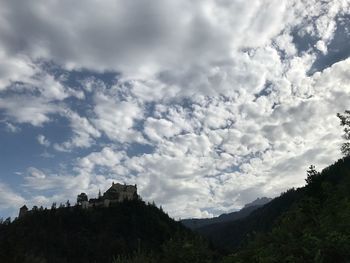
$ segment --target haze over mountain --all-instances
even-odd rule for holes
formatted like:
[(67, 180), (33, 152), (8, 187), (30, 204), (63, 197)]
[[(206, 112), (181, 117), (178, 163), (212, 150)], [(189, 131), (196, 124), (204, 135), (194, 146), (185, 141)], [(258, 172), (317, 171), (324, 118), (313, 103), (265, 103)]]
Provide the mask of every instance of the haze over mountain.
[(222, 223), (226, 222), (233, 221), (244, 218), (250, 214), (252, 212), (258, 208), (266, 204), (272, 200), (271, 198), (261, 197), (263, 198), (258, 198), (250, 203), (246, 204), (242, 209), (238, 211), (220, 215), (217, 217), (210, 218), (194, 219), (196, 218), (190, 219), (185, 219), (181, 220), (181, 223), (185, 225), (187, 227), (193, 230), (200, 228), (207, 225), (218, 223)]

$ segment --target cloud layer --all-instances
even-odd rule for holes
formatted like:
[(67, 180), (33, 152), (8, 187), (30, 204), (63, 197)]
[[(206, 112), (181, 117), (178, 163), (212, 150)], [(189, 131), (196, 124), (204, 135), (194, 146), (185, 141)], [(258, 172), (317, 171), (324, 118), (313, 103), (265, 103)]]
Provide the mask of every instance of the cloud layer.
[[(58, 158), (63, 153), (70, 158), (50, 167), (33, 167), (28, 157), (28, 165), (22, 172), (23, 193), (16, 196), (8, 185), (0, 184), (9, 197), (0, 208), (15, 207), (26, 198), (31, 204), (38, 203), (48, 205), (52, 202), (75, 198), (77, 192), (84, 191), (94, 196), (100, 189), (105, 190), (113, 180), (136, 184), (143, 198), (160, 204), (174, 217), (203, 217), (234, 210), (257, 197), (274, 196), (292, 186), (302, 186), (306, 167), (312, 163), (321, 168), (338, 158), (341, 131), (335, 114), (347, 109), (350, 87), (350, 59), (342, 55), (332, 64), (319, 65), (329, 53), (336, 53), (338, 28), (349, 35), (349, 18), (350, 4), (346, 1), (225, 1), (220, 0), (192, 1), (109, 1), (99, 2), (90, 0), (83, 3), (67, 1), (1, 1), (0, 22), (0, 122), (7, 134), (23, 134), (31, 126), (38, 130), (33, 139), (41, 146), (43, 159), (50, 157)], [(54, 127), (63, 127), (68, 131), (60, 136), (53, 132)], [(10, 182), (5, 175), (0, 181)]]

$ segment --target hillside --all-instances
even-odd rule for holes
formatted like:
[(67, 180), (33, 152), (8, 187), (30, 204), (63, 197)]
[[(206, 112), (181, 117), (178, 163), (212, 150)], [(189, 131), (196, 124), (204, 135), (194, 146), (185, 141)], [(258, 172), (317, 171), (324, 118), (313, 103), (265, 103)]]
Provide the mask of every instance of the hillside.
[(289, 190), (263, 207), (255, 211), (245, 219), (226, 224), (219, 224), (198, 230), (212, 239), (217, 245), (235, 252), (223, 262), (350, 262), (350, 158), (347, 157), (326, 168), (320, 173), (312, 172), (307, 179), (308, 184), (302, 188)]
[(246, 204), (242, 209), (238, 211), (225, 214), (222, 214), (219, 216), (211, 218), (195, 219), (197, 218), (187, 219), (181, 220), (181, 223), (187, 227), (193, 230), (207, 226), (212, 224), (223, 223), (229, 222), (245, 218), (255, 210), (271, 201), (272, 199), (264, 197), (263, 198), (259, 198), (250, 203)]
[(62, 208), (50, 210), (34, 211), (10, 223), (0, 225), (0, 260), (7, 263), (16, 262), (58, 262), (62, 263), (67, 262), (111, 262), (120, 255), (125, 257), (135, 253), (150, 252), (159, 253), (166, 243), (177, 238), (186, 239), (191, 239), (195, 237), (187, 229), (156, 207), (138, 200), (121, 202), (109, 208), (82, 209), (78, 207)]
[(197, 232), (210, 239), (215, 246), (227, 252), (238, 247), (250, 233), (257, 232), (265, 232), (270, 230), (278, 217), (289, 209), (292, 205), (302, 194), (302, 189), (294, 190), (294, 189), (286, 192), (279, 197), (274, 199), (262, 207), (259, 207), (245, 217), (227, 222), (212, 224), (195, 229)]

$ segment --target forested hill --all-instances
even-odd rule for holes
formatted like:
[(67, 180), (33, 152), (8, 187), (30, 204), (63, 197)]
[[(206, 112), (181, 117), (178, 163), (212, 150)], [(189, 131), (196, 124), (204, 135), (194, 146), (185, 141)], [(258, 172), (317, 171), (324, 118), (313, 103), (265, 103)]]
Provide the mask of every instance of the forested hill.
[[(290, 190), (263, 207), (255, 211), (244, 220), (220, 226), (206, 233), (218, 241), (219, 236), (223, 241), (219, 244), (233, 249), (234, 253), (223, 262), (289, 262), (350, 262), (350, 158), (347, 157), (336, 162), (319, 173), (311, 166), (308, 172), (306, 186), (295, 190)], [(251, 238), (245, 239), (249, 233)]]
[(255, 232), (266, 232), (272, 229), (274, 222), (294, 204), (302, 195), (303, 189), (296, 189), (298, 190), (291, 189), (284, 193), (279, 197), (274, 199), (270, 202), (262, 207), (257, 208), (249, 214), (247, 216), (226, 222), (220, 222), (200, 227), (194, 230), (210, 239), (216, 247), (220, 248), (226, 252), (231, 251), (241, 245), (245, 240), (247, 236)]
[(15, 262), (28, 263), (36, 262), (41, 263), (57, 262), (61, 263), (70, 262), (75, 263), (84, 262), (116, 262), (119, 256), (125, 258), (136, 253), (151, 252), (157, 254), (166, 249), (167, 242), (175, 240), (194, 239), (195, 237), (192, 233), (155, 206), (138, 200), (126, 201), (109, 208), (96, 208), (85, 210), (78, 207), (62, 208), (50, 210), (36, 211), (29, 213), (9, 224), (0, 224), (0, 262), (9, 263)]

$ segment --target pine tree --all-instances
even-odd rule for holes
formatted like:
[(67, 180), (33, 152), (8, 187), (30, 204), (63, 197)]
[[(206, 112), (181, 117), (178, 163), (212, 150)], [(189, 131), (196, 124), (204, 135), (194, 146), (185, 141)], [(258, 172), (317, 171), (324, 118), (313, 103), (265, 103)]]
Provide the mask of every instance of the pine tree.
[(310, 165), (309, 169), (307, 171), (307, 178), (305, 180), (307, 184), (309, 184), (314, 181), (317, 176), (319, 175), (319, 172), (317, 171), (315, 166), (314, 165)]
[(343, 138), (347, 141), (342, 144), (341, 149), (342, 154), (347, 157), (348, 156), (350, 156), (350, 110), (346, 110), (344, 113), (344, 114), (337, 113), (337, 116), (340, 120), (340, 125), (343, 126), (344, 126), (344, 133)]

